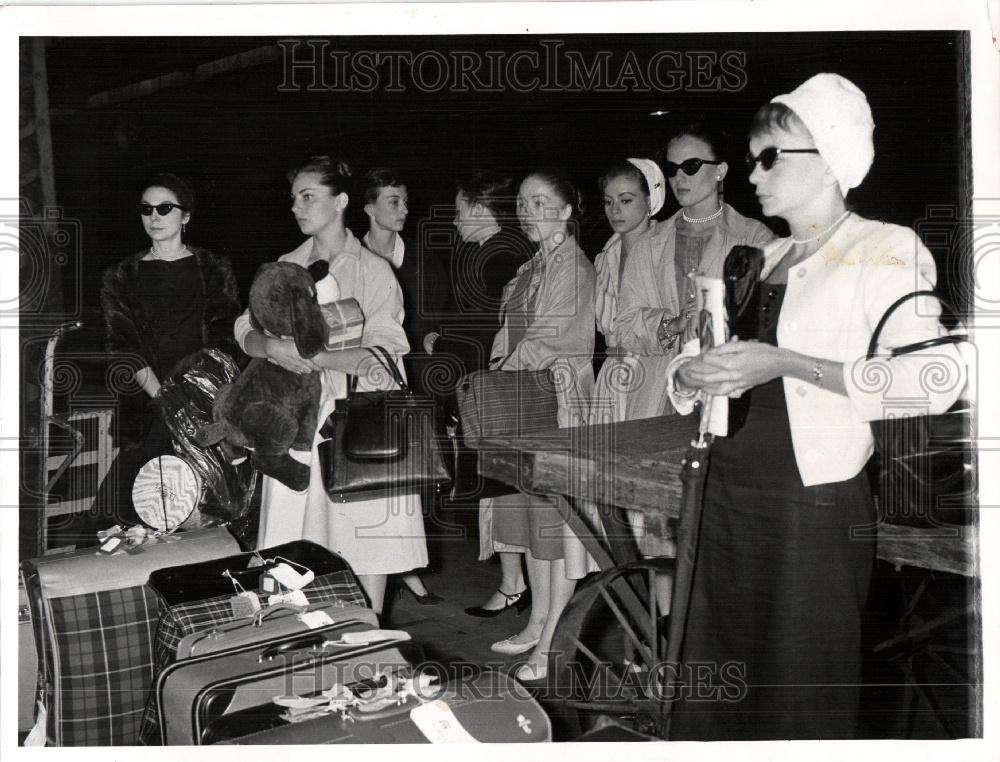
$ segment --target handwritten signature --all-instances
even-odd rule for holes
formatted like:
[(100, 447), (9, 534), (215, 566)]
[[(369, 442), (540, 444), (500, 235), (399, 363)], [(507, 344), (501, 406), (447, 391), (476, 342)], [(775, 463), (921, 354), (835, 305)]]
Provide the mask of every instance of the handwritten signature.
[(823, 254), (824, 261), (828, 264), (855, 265), (886, 266), (898, 266), (906, 264), (904, 260), (896, 256), (884, 252), (871, 255), (862, 255), (850, 253), (842, 253), (834, 251), (828, 251)]

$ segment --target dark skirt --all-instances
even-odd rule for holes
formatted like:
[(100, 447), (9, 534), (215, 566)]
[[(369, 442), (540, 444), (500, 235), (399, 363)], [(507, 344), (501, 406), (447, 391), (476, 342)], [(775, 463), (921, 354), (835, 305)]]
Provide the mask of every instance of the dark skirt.
[(563, 498), (535, 496), (518, 493), (493, 498), (493, 539), (506, 544), (527, 547), (534, 558), (542, 560), (557, 560), (565, 557), (565, 537), (573, 534), (562, 518), (554, 501)]
[(795, 463), (781, 378), (754, 389), (746, 423), (734, 437), (715, 440), (709, 466), (691, 600), (681, 658), (693, 691), (675, 706), (671, 729), (672, 740), (847, 739), (856, 734), (861, 676), (861, 620), (874, 563), (875, 547), (871, 540), (852, 538), (852, 527), (868, 525), (876, 518), (865, 472), (847, 481), (804, 487)]

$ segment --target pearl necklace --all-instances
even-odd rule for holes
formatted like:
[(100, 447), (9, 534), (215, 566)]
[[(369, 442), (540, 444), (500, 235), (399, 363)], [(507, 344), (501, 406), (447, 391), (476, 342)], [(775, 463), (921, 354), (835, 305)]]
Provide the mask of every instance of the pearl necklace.
[(178, 256), (172, 259), (168, 259), (159, 255), (152, 246), (150, 249), (150, 254), (152, 258), (161, 261), (176, 261), (176, 260), (184, 257), (185, 255), (190, 253), (187, 246), (183, 245)]
[(700, 218), (689, 217), (682, 208), (682, 216), (683, 220), (689, 223), (703, 223), (711, 221), (719, 217), (723, 213), (723, 208), (721, 205), (716, 212), (706, 217)]
[(849, 215), (851, 211), (847, 210), (827, 227), (815, 236), (804, 239), (798, 239), (793, 236), (791, 239), (794, 244), (805, 244), (817, 241), (833, 229)]

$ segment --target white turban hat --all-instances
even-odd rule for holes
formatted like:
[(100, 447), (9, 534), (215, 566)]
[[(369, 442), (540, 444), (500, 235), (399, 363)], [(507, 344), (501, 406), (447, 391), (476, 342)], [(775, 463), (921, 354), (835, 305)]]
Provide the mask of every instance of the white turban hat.
[(863, 92), (850, 81), (839, 75), (831, 73), (820, 73), (807, 80), (792, 92), (774, 97), (771, 102), (784, 104), (797, 115), (809, 131), (820, 154), (828, 164), (837, 180), (842, 194), (846, 196), (847, 192), (861, 183), (871, 166), (874, 156), (873, 138), (874, 124), (869, 104)]
[(665, 178), (658, 164), (653, 160), (642, 158), (629, 158), (628, 161), (642, 173), (646, 181), (649, 191), (650, 216), (655, 215), (663, 206), (665, 199)]

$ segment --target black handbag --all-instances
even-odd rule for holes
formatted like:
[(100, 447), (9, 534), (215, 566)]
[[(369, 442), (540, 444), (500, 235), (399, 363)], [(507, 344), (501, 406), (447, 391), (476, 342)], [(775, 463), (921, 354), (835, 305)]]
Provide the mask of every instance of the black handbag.
[[(941, 414), (890, 418), (873, 421), (871, 427), (875, 442), (876, 456), (870, 464), (869, 473), (879, 499), (880, 519), (884, 522), (924, 527), (976, 523), (975, 462), (972, 407), (968, 399), (960, 398), (949, 410)], [(923, 290), (903, 296), (890, 305), (876, 326), (868, 347), (867, 360), (874, 359), (881, 332), (890, 315), (907, 300), (923, 296), (937, 296), (933, 291)], [(966, 334), (950, 334), (889, 350), (890, 358), (930, 348), (967, 341)], [(943, 307), (952, 308), (942, 301)]]
[(435, 403), (432, 398), (415, 395), (408, 387), (388, 352), (378, 347), (368, 350), (389, 373), (399, 389), (386, 391), (357, 391), (357, 376), (352, 378), (348, 397), (336, 401), (336, 406), (319, 432), (324, 439), (318, 448), (325, 491), (332, 501), (349, 502), (420, 492), (447, 482), (449, 477), (437, 443), (435, 423)]

